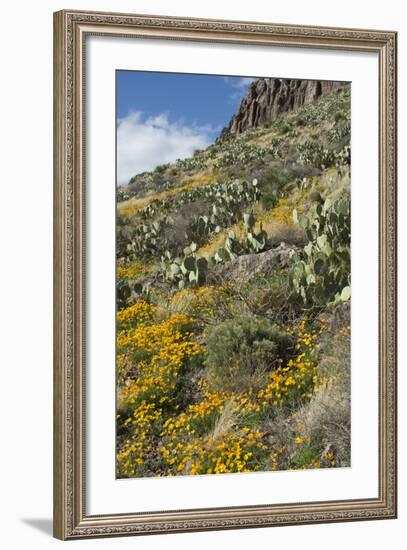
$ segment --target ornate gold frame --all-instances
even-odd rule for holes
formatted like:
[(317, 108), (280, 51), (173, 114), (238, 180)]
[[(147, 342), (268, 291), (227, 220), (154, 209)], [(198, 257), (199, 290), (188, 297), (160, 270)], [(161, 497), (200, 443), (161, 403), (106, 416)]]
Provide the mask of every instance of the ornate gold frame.
[[(140, 15), (85, 12), (67, 10), (54, 13), (54, 350), (54, 535), (61, 539), (258, 527), (281, 525), (396, 518), (396, 177), (396, 32), (385, 31), (286, 25)], [(379, 227), (379, 473), (379, 498), (298, 504), (245, 506), (216, 509), (199, 509), (163, 512), (93, 516), (86, 515), (85, 472), (85, 283), (85, 232), (84, 93), (84, 52), (86, 36), (93, 34), (185, 40), (323, 48), (377, 52), (379, 61)]]

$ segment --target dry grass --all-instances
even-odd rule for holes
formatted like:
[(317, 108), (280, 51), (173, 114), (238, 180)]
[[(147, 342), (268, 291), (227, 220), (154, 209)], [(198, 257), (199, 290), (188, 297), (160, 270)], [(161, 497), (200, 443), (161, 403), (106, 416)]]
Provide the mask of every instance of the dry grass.
[(337, 167), (330, 167), (323, 172), (320, 176), (309, 178), (307, 189), (308, 193), (313, 189), (320, 191), (323, 198), (328, 198), (334, 201), (345, 193), (350, 189), (350, 172), (349, 167), (344, 167), (342, 172), (339, 174)]
[(218, 178), (218, 172), (216, 171), (201, 170), (201, 171), (195, 173), (183, 179), (181, 179), (181, 183), (189, 184), (193, 187), (197, 187), (208, 184), (216, 182)]
[[(301, 245), (305, 243), (305, 233), (300, 225), (294, 224), (292, 214), (293, 210), (298, 204), (299, 198), (296, 201), (282, 202), (276, 208), (265, 211), (258, 207), (252, 209), (257, 221), (254, 227), (255, 232), (260, 232), (260, 225), (266, 231), (273, 245), (276, 246), (282, 242), (289, 244)], [(245, 228), (243, 221), (223, 229), (218, 233), (212, 235), (206, 244), (199, 248), (197, 255), (199, 257), (204, 257), (208, 260), (216, 254), (217, 250), (223, 246), (227, 238), (230, 231), (233, 231), (238, 239), (244, 238)], [(298, 197), (303, 196), (303, 193), (297, 193)]]
[(209, 435), (209, 439), (210, 438), (216, 439), (227, 433), (231, 431), (236, 424), (237, 424), (239, 419), (239, 415), (234, 411), (235, 403), (233, 399), (229, 399), (231, 400), (226, 401), (223, 409), (220, 415), (216, 421), (216, 423), (212, 431)]
[(181, 179), (181, 185), (161, 192), (154, 193), (150, 193), (142, 197), (134, 197), (118, 203), (117, 208), (119, 214), (124, 217), (130, 217), (136, 215), (141, 209), (145, 207), (154, 200), (160, 200), (174, 197), (180, 192), (202, 186), (216, 181), (218, 176), (214, 173), (209, 175), (206, 171), (201, 171)]
[(244, 225), (243, 221), (238, 223), (222, 229), (219, 233), (212, 234), (207, 243), (198, 249), (197, 254), (198, 257), (204, 257), (208, 259), (214, 256), (219, 248), (223, 247), (226, 240), (230, 231), (234, 232), (237, 238), (243, 237), (244, 233)]
[(339, 309), (328, 321), (329, 329), (321, 344), (321, 359), (319, 365), (319, 375), (321, 382), (318, 390), (308, 404), (302, 406), (296, 413), (297, 421), (304, 425), (303, 432), (314, 441), (318, 441), (324, 449), (330, 449), (338, 466), (350, 466), (350, 435), (351, 431), (350, 402), (351, 368), (350, 353), (350, 328), (347, 307)]

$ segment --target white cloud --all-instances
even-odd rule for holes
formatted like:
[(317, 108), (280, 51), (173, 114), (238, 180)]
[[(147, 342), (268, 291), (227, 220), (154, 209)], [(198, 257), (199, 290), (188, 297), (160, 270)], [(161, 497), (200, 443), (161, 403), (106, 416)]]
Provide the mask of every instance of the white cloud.
[(126, 117), (118, 120), (117, 135), (117, 179), (118, 185), (124, 185), (128, 183), (131, 177), (142, 172), (152, 170), (157, 166), (164, 163), (173, 162), (177, 159), (191, 156), (195, 149), (207, 147), (213, 140), (213, 133), (219, 129), (209, 126), (188, 126), (181, 121), (170, 122), (167, 114), (163, 113), (153, 117), (146, 118), (141, 111), (129, 113)]

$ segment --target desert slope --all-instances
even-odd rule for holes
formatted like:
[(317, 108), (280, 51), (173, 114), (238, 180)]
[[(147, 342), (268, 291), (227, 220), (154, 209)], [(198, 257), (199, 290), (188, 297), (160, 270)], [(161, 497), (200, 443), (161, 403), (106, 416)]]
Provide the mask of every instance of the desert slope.
[(323, 84), (261, 79), (253, 83), (228, 127), (211, 146), (175, 163), (158, 166), (154, 171), (136, 175), (117, 194), (117, 400), (117, 475), (121, 477), (177, 475), (347, 466), (350, 460), (349, 360), (350, 332), (350, 87), (340, 83)]

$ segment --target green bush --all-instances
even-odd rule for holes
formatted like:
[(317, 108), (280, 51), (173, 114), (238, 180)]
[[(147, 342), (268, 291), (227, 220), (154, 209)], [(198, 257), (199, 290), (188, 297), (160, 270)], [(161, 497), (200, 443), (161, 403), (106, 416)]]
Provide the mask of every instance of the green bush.
[(334, 118), (335, 122), (338, 122), (346, 119), (346, 117), (344, 113), (340, 111), (339, 111), (335, 113)]
[(211, 329), (207, 336), (207, 364), (213, 377), (220, 388), (235, 391), (242, 391), (248, 387), (253, 387), (264, 382), (264, 378), (269, 371), (277, 367), (279, 358), (284, 358), (293, 345), (292, 337), (281, 329), (264, 318), (260, 319), (250, 316), (241, 316), (234, 319), (225, 321)]
[(321, 454), (321, 450), (316, 447), (317, 446), (306, 443), (297, 448), (290, 458), (290, 467), (294, 469), (300, 469), (309, 467), (315, 461), (319, 461)]
[(168, 164), (163, 164), (159, 165), (155, 168), (155, 172), (159, 174), (160, 174), (166, 171), (170, 166), (170, 164), (166, 163)]
[(298, 126), (305, 126), (306, 124), (306, 119), (300, 115), (300, 117), (299, 115), (295, 121), (295, 124)]
[(292, 128), (292, 125), (290, 121), (284, 121), (280, 126), (280, 131), (282, 134), (286, 134), (290, 132)]
[(277, 202), (281, 195), (281, 191), (288, 182), (290, 178), (280, 169), (272, 166), (259, 178), (259, 185), (261, 192), (260, 201), (264, 209), (270, 209), (276, 206)]

